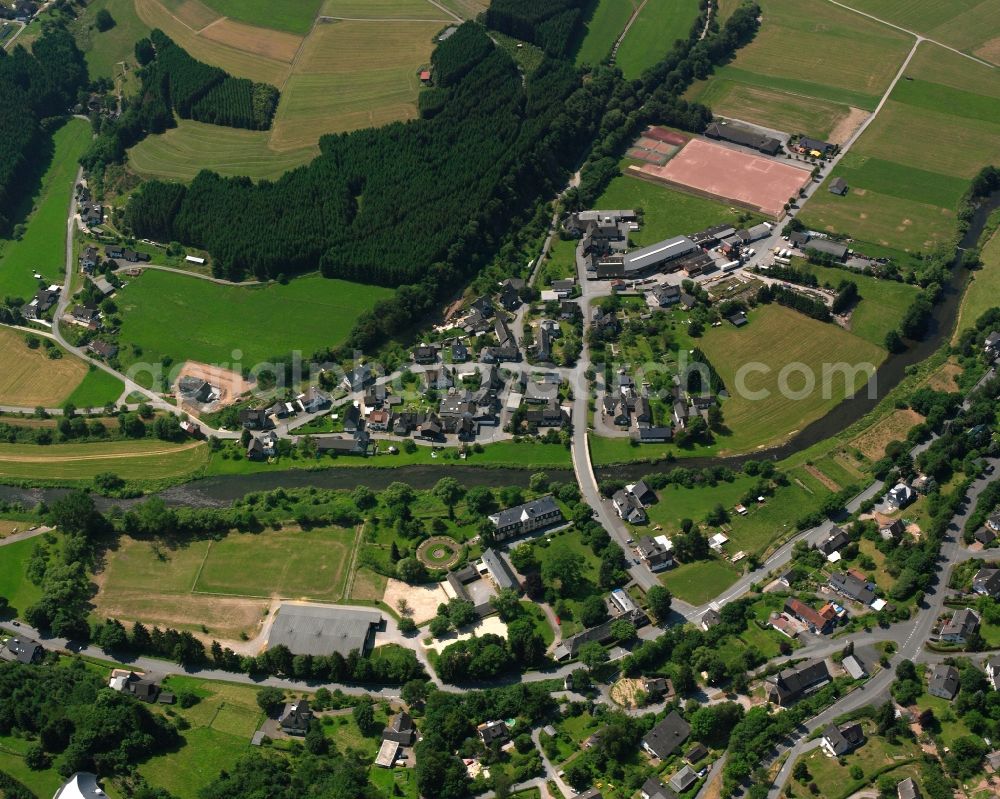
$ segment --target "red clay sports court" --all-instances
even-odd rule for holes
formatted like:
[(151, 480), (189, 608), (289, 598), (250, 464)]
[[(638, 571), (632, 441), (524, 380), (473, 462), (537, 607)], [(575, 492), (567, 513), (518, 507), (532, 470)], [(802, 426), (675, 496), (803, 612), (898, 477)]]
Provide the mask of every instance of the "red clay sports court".
[(780, 218), (784, 213), (784, 204), (811, 180), (811, 172), (773, 159), (733, 149), (701, 139), (692, 139), (663, 166), (648, 163), (631, 169), (642, 174), (701, 194), (757, 209), (775, 218)]

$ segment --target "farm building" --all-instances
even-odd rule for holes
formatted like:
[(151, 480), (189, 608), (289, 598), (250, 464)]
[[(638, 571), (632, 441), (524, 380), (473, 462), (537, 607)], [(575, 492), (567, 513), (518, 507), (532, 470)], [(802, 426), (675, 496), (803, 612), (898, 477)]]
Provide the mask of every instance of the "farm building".
[(832, 193), (839, 196), (843, 196), (847, 194), (848, 188), (846, 181), (843, 177), (838, 177), (830, 183), (829, 190)]

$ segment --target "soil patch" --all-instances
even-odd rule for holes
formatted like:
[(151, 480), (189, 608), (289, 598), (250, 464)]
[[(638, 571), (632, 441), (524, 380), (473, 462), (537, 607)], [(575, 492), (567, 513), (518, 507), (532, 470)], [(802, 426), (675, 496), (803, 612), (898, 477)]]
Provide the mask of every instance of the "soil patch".
[(848, 115), (840, 119), (829, 136), (828, 140), (832, 143), (842, 145), (847, 142), (868, 116), (868, 112), (862, 109), (850, 107)]
[(851, 443), (871, 461), (876, 461), (884, 456), (886, 447), (892, 440), (905, 440), (906, 435), (910, 428), (923, 421), (924, 417), (912, 409), (898, 409), (855, 438)]
[(404, 598), (411, 612), (411, 617), (415, 623), (419, 624), (429, 620), (437, 615), (437, 609), (440, 604), (448, 602), (449, 597), (440, 584), (414, 586), (389, 577), (382, 599), (383, 603), (395, 611), (399, 612), (399, 601)]
[(458, 563), (461, 556), (461, 545), (449, 537), (443, 536), (436, 536), (428, 539), (419, 546), (416, 554), (419, 560), (426, 566), (433, 569), (449, 569)]
[(812, 465), (805, 465), (804, 468), (806, 472), (816, 479), (832, 492), (836, 493), (842, 488), (838, 483), (814, 466)]

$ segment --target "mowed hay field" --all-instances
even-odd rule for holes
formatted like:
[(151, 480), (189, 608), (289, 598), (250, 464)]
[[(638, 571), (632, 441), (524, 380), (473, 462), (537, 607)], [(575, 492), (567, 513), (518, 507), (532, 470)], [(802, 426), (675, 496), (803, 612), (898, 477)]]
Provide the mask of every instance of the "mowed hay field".
[(994, 63), (1000, 64), (1000, 0), (950, 0), (946, 3), (939, 0), (850, 0), (849, 5), (855, 8), (906, 28)]
[(119, 292), (116, 299), (123, 318), (120, 337), (123, 361), (129, 359), (134, 351), (127, 345), (139, 345), (143, 355), (131, 359), (158, 364), (163, 356), (170, 356), (176, 364), (189, 359), (210, 364), (230, 363), (234, 360), (233, 351), (238, 350), (246, 367), (300, 350), (307, 359), (313, 352), (342, 343), (360, 313), (391, 294), (392, 290), (311, 276), (296, 278), (286, 285), (274, 284), (258, 287), (225, 286), (179, 274), (148, 270)]
[(676, 39), (686, 39), (691, 27), (698, 15), (698, 0), (647, 0), (646, 4), (630, 28), (617, 52), (615, 64), (622, 70), (624, 76), (629, 79), (638, 78), (644, 71), (664, 58), (671, 50)]
[(384, 125), (392, 121), (417, 118), (416, 102), (421, 86), (416, 73), (417, 66), (429, 62), (435, 33), (441, 29), (442, 22), (402, 22), (336, 21), (319, 24), (305, 42), (293, 73), (283, 87), (270, 142), (274, 149), (300, 148), (315, 143), (322, 134)]
[(208, 449), (204, 443), (190, 442), (179, 445), (157, 440), (143, 440), (82, 444), (59, 444), (44, 446), (32, 444), (0, 444), (0, 477), (88, 483), (95, 475), (106, 472), (113, 472), (122, 476), (148, 480), (166, 479), (190, 475), (202, 468), (207, 461)]
[[(753, 41), (738, 52), (732, 63), (716, 70), (713, 76), (692, 86), (687, 97), (708, 103), (717, 114), (739, 118), (791, 132), (800, 132), (815, 136), (832, 134), (841, 120), (847, 119), (851, 107), (872, 111), (912, 45), (912, 37), (822, 0), (760, 0), (764, 22)], [(712, 88), (717, 82), (741, 84), (766, 91), (754, 94), (731, 86)], [(816, 124), (821, 130), (809, 129), (804, 123)], [(821, 106), (805, 111), (814, 100)]]
[[(728, 325), (708, 330), (702, 338), (690, 340), (690, 346), (701, 349), (720, 375), (731, 397), (722, 403), (724, 422), (733, 434), (720, 440), (721, 454), (746, 451), (778, 443), (823, 415), (844, 399), (848, 392), (843, 374), (834, 374), (829, 381), (829, 391), (824, 391), (823, 365), (845, 363), (853, 366), (866, 363), (876, 366), (887, 356), (885, 350), (832, 324), (816, 321), (788, 308), (773, 304), (750, 311), (750, 324), (738, 329)], [(758, 364), (763, 371), (751, 371), (743, 375), (745, 394), (766, 391), (768, 396), (756, 399), (741, 395), (737, 372), (747, 364)], [(800, 364), (810, 371), (815, 381), (814, 388), (806, 393), (806, 380), (798, 369), (793, 369), (781, 380), (782, 370), (792, 364)], [(854, 381), (855, 390), (865, 385), (867, 374), (859, 370)], [(782, 385), (787, 385), (793, 396), (783, 396)]]
[(40, 406), (48, 408), (59, 406), (67, 399), (86, 377), (88, 369), (84, 362), (67, 354), (58, 359), (49, 359), (44, 348), (30, 349), (24, 341), (24, 333), (0, 327), (0, 405), (29, 408)]
[(817, 229), (847, 233), (859, 240), (916, 252), (952, 240), (957, 206), (972, 177), (985, 165), (1000, 162), (1000, 69), (986, 67), (932, 44), (922, 42), (907, 69), (908, 80), (901, 80), (878, 116), (827, 180), (843, 175), (851, 188), (845, 198), (832, 195), (823, 186), (805, 206), (801, 217), (804, 223)]
[(346, 580), (355, 531), (339, 527), (307, 531), (287, 530), (256, 533), (232, 533), (219, 540), (194, 540), (175, 547), (160, 542), (123, 537), (116, 548), (108, 553), (105, 567), (96, 579), (100, 589), (94, 601), (97, 615), (191, 628), (193, 619), (204, 620), (212, 635), (234, 638), (244, 631), (253, 636), (267, 601), (272, 597), (334, 601), (341, 598)]
[(129, 152), (130, 167), (142, 176), (190, 180), (204, 167), (226, 175), (246, 175), (256, 179), (273, 179), (317, 156), (320, 136), (416, 118), (420, 83), (416, 72), (429, 63), (435, 35), (455, 18), (426, 0), (374, 0), (370, 4), (355, 0), (300, 0), (279, 11), (271, 4), (223, 0), (133, 0), (143, 24), (163, 29), (193, 56), (242, 77), (278, 86), (281, 96), (271, 131), (247, 131), (185, 121), (163, 135), (149, 136)]

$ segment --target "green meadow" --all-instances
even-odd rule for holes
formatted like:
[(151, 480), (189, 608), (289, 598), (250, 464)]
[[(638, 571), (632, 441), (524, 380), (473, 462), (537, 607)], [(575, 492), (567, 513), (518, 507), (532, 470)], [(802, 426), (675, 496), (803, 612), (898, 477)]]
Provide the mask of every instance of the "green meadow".
[(644, 71), (664, 58), (677, 39), (686, 39), (691, 28), (698, 15), (698, 0), (647, 0), (646, 4), (627, 33), (617, 53), (616, 64), (628, 79), (638, 78)]

